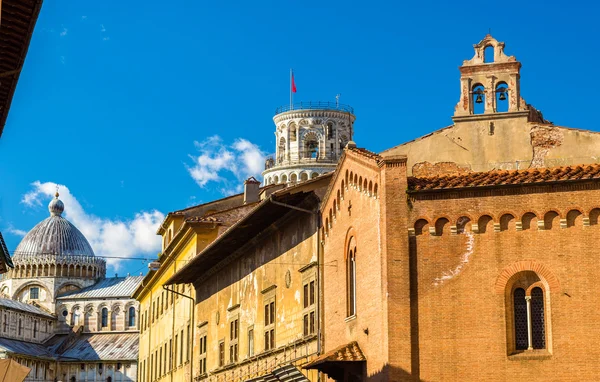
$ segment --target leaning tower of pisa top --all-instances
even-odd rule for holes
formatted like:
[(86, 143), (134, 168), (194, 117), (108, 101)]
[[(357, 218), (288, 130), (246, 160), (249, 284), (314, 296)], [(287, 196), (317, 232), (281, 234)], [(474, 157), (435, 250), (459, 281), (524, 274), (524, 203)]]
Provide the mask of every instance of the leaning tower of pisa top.
[(276, 127), (275, 135), (276, 139), (275, 156), (267, 159), (263, 176), (265, 185), (296, 182), (310, 179), (320, 175), (334, 170), (345, 146), (353, 138), (353, 124), (356, 118), (352, 107), (334, 102), (303, 102), (278, 108), (273, 119)]

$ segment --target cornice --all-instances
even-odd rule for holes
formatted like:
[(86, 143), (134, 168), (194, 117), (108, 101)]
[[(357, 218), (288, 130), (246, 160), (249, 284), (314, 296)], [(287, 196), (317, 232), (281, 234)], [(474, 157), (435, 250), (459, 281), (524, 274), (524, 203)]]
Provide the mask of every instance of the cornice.
[(303, 118), (337, 118), (347, 120), (350, 116), (351, 122), (355, 121), (356, 117), (352, 113), (333, 110), (321, 110), (305, 109), (303, 110), (294, 110), (278, 114), (273, 117), (273, 122), (274, 121), (276, 125), (283, 121), (292, 119)]

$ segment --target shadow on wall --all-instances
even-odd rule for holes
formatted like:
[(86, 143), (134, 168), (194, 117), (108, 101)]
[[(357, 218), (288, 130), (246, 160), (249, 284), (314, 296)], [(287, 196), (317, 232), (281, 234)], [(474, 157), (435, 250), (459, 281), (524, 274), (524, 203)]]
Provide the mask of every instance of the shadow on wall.
[[(286, 209), (284, 214), (255, 238), (245, 243), (240, 243), (238, 250), (229, 255), (231, 262), (228, 267), (195, 286), (196, 290), (196, 304), (206, 300), (220, 291), (240, 281), (260, 268), (286, 254), (292, 249), (300, 246), (304, 241), (311, 240), (316, 233), (317, 227), (314, 216), (301, 212)], [(317, 201), (315, 197), (311, 195), (305, 203), (301, 203), (299, 207), (307, 209), (316, 209)], [(298, 268), (307, 264), (297, 263)], [(210, 279), (214, 282), (205, 282)], [(260, 289), (255, 292), (260, 294)], [(312, 244), (308, 246), (312, 249)]]
[(391, 365), (387, 364), (379, 371), (372, 374), (368, 376), (365, 380), (370, 382), (389, 381), (399, 381), (397, 382), (406, 381), (422, 381), (419, 377), (408, 372), (400, 368), (389, 366)]

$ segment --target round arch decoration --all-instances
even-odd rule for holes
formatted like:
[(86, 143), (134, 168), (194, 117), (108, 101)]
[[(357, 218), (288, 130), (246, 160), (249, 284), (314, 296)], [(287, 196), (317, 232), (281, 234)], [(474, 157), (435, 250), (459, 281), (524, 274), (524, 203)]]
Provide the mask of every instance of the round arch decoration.
[(523, 260), (514, 263), (506, 267), (499, 275), (495, 283), (495, 293), (503, 295), (505, 292), (505, 288), (511, 277), (518, 273), (525, 271), (531, 271), (536, 273), (542, 280), (546, 282), (550, 291), (555, 292), (560, 289), (560, 284), (558, 279), (546, 265), (536, 260)]
[(46, 285), (39, 280), (35, 280), (29, 281), (21, 285), (12, 295), (11, 299), (16, 300), (18, 295), (26, 289), (30, 287), (35, 286), (39, 287), (42, 289), (44, 289), (47, 294), (48, 298), (48, 301), (54, 301), (55, 293), (49, 289)]

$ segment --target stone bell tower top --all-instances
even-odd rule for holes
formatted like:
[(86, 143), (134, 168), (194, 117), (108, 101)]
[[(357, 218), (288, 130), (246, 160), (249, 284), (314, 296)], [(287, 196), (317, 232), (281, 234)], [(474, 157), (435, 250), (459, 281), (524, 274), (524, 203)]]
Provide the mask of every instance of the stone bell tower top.
[(455, 108), (454, 120), (462, 120), (478, 114), (484, 114), (489, 115), (497, 113), (528, 113), (528, 108), (520, 93), (520, 73), (521, 63), (513, 56), (507, 56), (504, 52), (505, 44), (497, 40), (488, 33), (479, 43), (474, 45), (475, 55), (469, 60), (465, 60), (460, 68), (461, 93), (460, 100)]
[(334, 102), (303, 102), (278, 108), (273, 119), (276, 126), (275, 135), (276, 139), (275, 156), (266, 160), (263, 176), (265, 185), (294, 183), (313, 178), (321, 174), (334, 170), (346, 144), (353, 139), (353, 124), (356, 118), (352, 107)]

